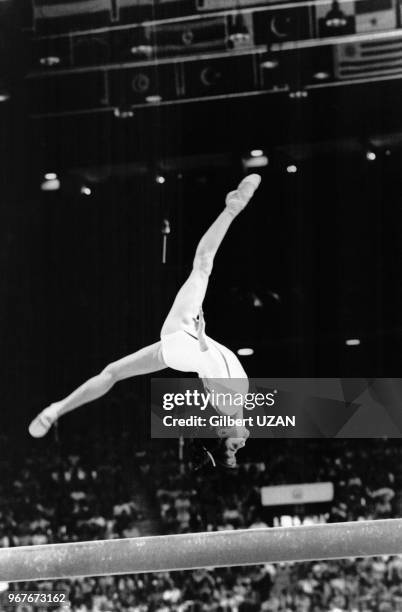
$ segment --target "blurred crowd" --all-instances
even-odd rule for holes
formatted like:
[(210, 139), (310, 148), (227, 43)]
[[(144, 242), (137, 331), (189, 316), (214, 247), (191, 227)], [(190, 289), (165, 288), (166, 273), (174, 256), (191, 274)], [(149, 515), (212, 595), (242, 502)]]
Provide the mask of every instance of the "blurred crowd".
[(208, 569), (183, 572), (77, 579), (70, 582), (44, 583), (40, 585), (25, 585), (30, 588), (58, 589), (68, 591), (72, 609), (77, 612), (173, 612), (263, 612), (339, 612), (343, 611), (360, 612), (389, 612), (402, 610), (402, 558), (390, 558), (350, 560), (296, 564), (267, 565), (240, 568)]
[[(194, 472), (185, 449), (182, 458), (177, 441), (156, 441), (141, 448), (134, 445), (129, 432), (102, 434), (100, 429), (58, 440), (16, 446), (11, 436), (0, 435), (0, 547), (123, 537), (134, 537), (151, 533), (177, 533), (271, 526), (281, 521), (281, 512), (291, 516), (295, 524), (318, 521), (336, 522), (402, 516), (402, 446), (398, 440), (348, 440), (328, 441), (288, 440), (252, 441), (239, 454), (241, 462), (238, 472), (224, 474), (216, 471)], [(131, 576), (77, 579), (62, 583), (0, 585), (0, 589), (60, 589), (68, 591), (72, 612), (240, 612), (264, 610), (272, 612), (367, 611), (402, 612), (402, 558), (387, 558), (219, 569)], [(336, 489), (333, 502), (321, 508), (300, 506), (270, 512), (261, 505), (260, 488), (264, 485), (305, 483), (331, 481)], [(32, 612), (33, 608), (21, 605), (15, 612)]]
[(94, 436), (87, 435), (82, 437), (82, 448), (78, 453), (79, 443), (69, 452), (63, 455), (63, 449), (57, 444), (44, 445), (39, 451), (33, 447), (26, 453), (14, 447), (11, 440), (1, 439), (0, 524), (0, 546), (12, 546), (122, 537), (130, 537), (139, 535), (136, 525), (143, 517), (133, 497), (135, 477), (134, 458), (129, 453), (120, 458), (118, 450), (124, 451), (124, 437), (113, 446), (110, 439), (106, 445)]
[[(315, 522), (319, 513), (325, 522), (350, 521), (364, 519), (378, 519), (401, 515), (402, 485), (402, 444), (383, 440), (341, 441), (303, 440), (253, 441), (253, 446), (244, 451), (238, 472), (224, 475), (212, 470), (206, 479), (205, 474), (191, 471), (191, 466), (187, 465), (180, 469), (175, 451), (165, 451), (160, 462), (150, 462), (145, 455), (141, 468), (150, 478), (154, 486), (164, 532), (169, 533), (203, 530), (214, 530), (264, 526), (276, 526), (278, 518), (261, 506), (261, 486), (321, 482), (333, 482), (335, 489), (334, 501), (320, 513), (315, 507)], [(299, 523), (311, 520), (311, 509), (300, 506), (292, 512)]]

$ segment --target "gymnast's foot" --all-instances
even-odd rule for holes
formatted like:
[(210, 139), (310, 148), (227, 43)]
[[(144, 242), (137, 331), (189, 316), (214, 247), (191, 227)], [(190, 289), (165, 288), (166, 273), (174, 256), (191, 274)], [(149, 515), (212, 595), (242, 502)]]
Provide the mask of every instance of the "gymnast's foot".
[(246, 206), (254, 194), (261, 181), (260, 175), (256, 174), (251, 174), (244, 178), (240, 183), (237, 189), (228, 193), (226, 197), (226, 208), (231, 215), (235, 216), (241, 212)]
[(56, 405), (53, 404), (46, 408), (33, 420), (29, 426), (29, 432), (31, 436), (35, 438), (39, 438), (45, 436), (58, 417)]

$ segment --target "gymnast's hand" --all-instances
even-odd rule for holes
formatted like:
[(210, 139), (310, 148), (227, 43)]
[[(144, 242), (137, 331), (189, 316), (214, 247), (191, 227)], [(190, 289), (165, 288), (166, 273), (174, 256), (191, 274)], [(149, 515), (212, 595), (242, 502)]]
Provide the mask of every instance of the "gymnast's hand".
[(203, 313), (202, 307), (200, 307), (198, 318), (194, 320), (201, 351), (205, 351), (209, 349), (206, 341), (205, 326), (205, 321)]

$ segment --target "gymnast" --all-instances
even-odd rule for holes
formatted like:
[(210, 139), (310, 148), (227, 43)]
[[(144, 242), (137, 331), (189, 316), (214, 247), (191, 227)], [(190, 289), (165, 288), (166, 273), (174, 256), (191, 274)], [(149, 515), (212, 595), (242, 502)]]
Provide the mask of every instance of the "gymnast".
[[(232, 351), (208, 337), (205, 332), (205, 323), (202, 308), (215, 255), (233, 220), (247, 205), (260, 183), (261, 177), (256, 174), (251, 174), (241, 181), (236, 191), (230, 191), (226, 198), (226, 206), (201, 239), (196, 250), (191, 273), (179, 291), (161, 330), (161, 339), (157, 342), (108, 365), (97, 375), (88, 380), (65, 398), (52, 404), (43, 410), (30, 424), (29, 431), (34, 438), (43, 437), (55, 422), (63, 415), (106, 394), (117, 381), (131, 377), (156, 372), (168, 367), (181, 372), (196, 372), (207, 390), (221, 389), (221, 379), (232, 379), (238, 393), (240, 387), (243, 394), (248, 392), (248, 381), (247, 376), (239, 360)], [(235, 428), (217, 429), (218, 442), (214, 447), (214, 456), (207, 447), (203, 447), (209, 460), (214, 466), (219, 465), (229, 468), (236, 467), (236, 452), (244, 446), (249, 433), (246, 428)], [(242, 419), (242, 407), (231, 407), (213, 406), (219, 414), (230, 414)]]

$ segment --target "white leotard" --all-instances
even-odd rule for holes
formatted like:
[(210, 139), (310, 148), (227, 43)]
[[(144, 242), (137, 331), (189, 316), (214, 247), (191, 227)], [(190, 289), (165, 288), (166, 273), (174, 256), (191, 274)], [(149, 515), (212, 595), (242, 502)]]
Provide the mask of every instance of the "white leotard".
[[(163, 359), (166, 365), (171, 368), (183, 372), (195, 372), (203, 381), (208, 391), (218, 393), (229, 393), (236, 394), (240, 393), (244, 396), (248, 391), (248, 380), (247, 375), (239, 360), (231, 350), (206, 335), (206, 342), (209, 350), (201, 351), (198, 339), (191, 330), (182, 329), (161, 337)], [(214, 406), (219, 413), (230, 415), (242, 414), (242, 409), (239, 405), (235, 406), (216, 404)], [(228, 379), (232, 380), (228, 384)]]

